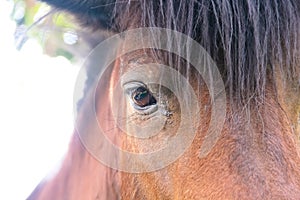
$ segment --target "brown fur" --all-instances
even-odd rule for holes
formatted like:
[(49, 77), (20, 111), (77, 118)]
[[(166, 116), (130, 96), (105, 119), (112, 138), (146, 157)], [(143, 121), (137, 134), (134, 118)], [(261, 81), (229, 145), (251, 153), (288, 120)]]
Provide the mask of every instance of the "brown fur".
[[(294, 6), (295, 12), (294, 19), (299, 19), (299, 3), (295, 1), (287, 1), (285, 6), (280, 4), (284, 1), (265, 1), (267, 7), (255, 10), (257, 1), (241, 1), (235, 3), (223, 0), (223, 4), (213, 1), (201, 2), (209, 8), (213, 9), (212, 5), (216, 4), (216, 11), (208, 14), (213, 18), (209, 20), (194, 18), (205, 16), (196, 14), (191, 16), (187, 11), (191, 6), (184, 0), (180, 8), (177, 1), (168, 1), (174, 4), (175, 10), (183, 13), (183, 20), (179, 20), (177, 24), (181, 31), (197, 39), (207, 50), (217, 62), (227, 84), (227, 117), (220, 137), (216, 145), (206, 157), (201, 159), (197, 156), (207, 130), (210, 118), (210, 97), (206, 87), (197, 75), (191, 77), (190, 82), (197, 93), (201, 108), (199, 127), (195, 139), (189, 149), (174, 163), (156, 172), (136, 174), (121, 172), (108, 168), (95, 159), (81, 144), (76, 133), (72, 139), (68, 153), (61, 169), (55, 177), (42, 183), (28, 199), (152, 199), (283, 199), (300, 200), (300, 170), (299, 137), (298, 126), (300, 102), (298, 76), (300, 65), (297, 61), (299, 56), (292, 45), (299, 47), (297, 42), (293, 43), (299, 28), (298, 22), (290, 22), (282, 16), (282, 19), (276, 18), (285, 13), (279, 13), (274, 19), (269, 15), (273, 9), (275, 2), (283, 6), (282, 12), (289, 6)], [(98, 91), (97, 100), (97, 114), (103, 126), (110, 127), (111, 109), (110, 94), (119, 77), (127, 70), (134, 68), (132, 61), (146, 63), (155, 61), (168, 64), (165, 57), (148, 53), (144, 51), (138, 51), (124, 56), (118, 59), (111, 71), (107, 72), (106, 80), (98, 84), (105, 84), (106, 91)], [(159, 1), (141, 3), (135, 3), (116, 6), (116, 11), (125, 10), (123, 15), (117, 12), (117, 17), (113, 18), (117, 26), (122, 30), (130, 28), (150, 25), (159, 26), (175, 29), (177, 20), (167, 20), (170, 4), (164, 4), (162, 14), (157, 14), (165, 19), (156, 19), (151, 11), (159, 5)], [(237, 38), (230, 44), (226, 44), (230, 31), (242, 37), (234, 25), (231, 30), (227, 26), (226, 16), (230, 18), (231, 14), (226, 15), (226, 6), (232, 6), (237, 13), (244, 12), (250, 16), (238, 16), (253, 20), (250, 24), (238, 28), (246, 28), (249, 35), (243, 35), (256, 44), (240, 43), (244, 38)], [(115, 138), (121, 131), (113, 128), (109, 136), (113, 141), (128, 150), (137, 151), (147, 150), (147, 145), (140, 145), (128, 137)], [(199, 29), (207, 27), (200, 23), (192, 24), (193, 28), (189, 29), (191, 19), (207, 22), (221, 30), (206, 41), (201, 36), (212, 32), (202, 33)], [(289, 39), (278, 37), (264, 40), (264, 31), (270, 31), (272, 36), (272, 25), (289, 25), (281, 28), (278, 34), (284, 33), (285, 28), (291, 31)], [(172, 134), (179, 122), (180, 112), (175, 112), (168, 120), (163, 134)], [(68, 5), (62, 8), (69, 10), (82, 16), (94, 15), (93, 11), (81, 13), (76, 10), (72, 1), (66, 1)], [(90, 17), (87, 23), (99, 29), (95, 24), (100, 23), (102, 18)], [(263, 22), (254, 20), (256, 12), (262, 12), (267, 19)], [(262, 23), (263, 29), (257, 32), (252, 32), (256, 23)], [(171, 97), (170, 105), (175, 111), (177, 106), (176, 99)], [(132, 21), (126, 20), (122, 23), (120, 16), (131, 16)], [(217, 27), (215, 19), (225, 20)], [(83, 122), (88, 119), (78, 117), (78, 121)], [(291, 55), (295, 55), (291, 61), (287, 60)], [(228, 52), (229, 48), (234, 48), (234, 52)], [(138, 17), (134, 17), (133, 11), (137, 12)], [(48, 1), (58, 6), (56, 1)], [(265, 44), (267, 49), (261, 52)], [(244, 49), (237, 49), (241, 44)], [(289, 56), (279, 55), (284, 52)], [(262, 58), (256, 57), (262, 53)], [(152, 6), (145, 9), (145, 5)], [(265, 58), (273, 60), (268, 62)], [(212, 17), (219, 14), (218, 18)], [(85, 108), (83, 103), (82, 113)], [(107, 13), (112, 16), (116, 14)], [(67, 8), (73, 5), (72, 9)], [(277, 59), (276, 55), (281, 57)]]

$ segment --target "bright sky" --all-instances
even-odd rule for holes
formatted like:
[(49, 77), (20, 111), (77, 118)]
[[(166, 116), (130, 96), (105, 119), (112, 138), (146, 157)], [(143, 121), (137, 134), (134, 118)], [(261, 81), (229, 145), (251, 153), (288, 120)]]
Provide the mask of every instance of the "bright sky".
[(0, 199), (11, 200), (25, 199), (40, 181), (44, 177), (56, 167), (63, 156), (67, 148), (70, 135), (73, 129), (73, 93), (75, 80), (80, 67), (72, 66), (65, 58), (51, 58), (42, 54), (42, 51), (36, 42), (32, 41), (27, 42), (20, 53), (14, 49), (13, 33), (15, 28), (14, 22), (9, 20), (9, 16), (11, 7), (7, 1), (0, 1), (0, 25), (2, 29), (0, 36), (0, 144)]

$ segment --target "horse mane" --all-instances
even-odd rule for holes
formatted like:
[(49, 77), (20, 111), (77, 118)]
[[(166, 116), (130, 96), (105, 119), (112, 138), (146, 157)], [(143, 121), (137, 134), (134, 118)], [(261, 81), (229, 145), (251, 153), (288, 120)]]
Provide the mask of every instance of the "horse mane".
[(274, 79), (275, 73), (280, 74), (282, 80), (294, 80), (298, 85), (299, 73), (296, 66), (299, 62), (300, 1), (294, 0), (269, 0), (265, 1), (249, 0), (234, 1), (230, 0), (179, 0), (158, 1), (138, 0), (133, 1), (111, 0), (83, 1), (75, 0), (59, 1), (55, 0), (44, 0), (51, 4), (75, 14), (83, 25), (96, 29), (107, 29), (118, 32), (137, 27), (159, 27), (171, 29), (186, 34), (201, 44), (216, 62), (222, 75), (230, 96), (240, 102), (247, 102), (250, 97), (264, 97), (266, 82), (270, 81), (275, 85)]

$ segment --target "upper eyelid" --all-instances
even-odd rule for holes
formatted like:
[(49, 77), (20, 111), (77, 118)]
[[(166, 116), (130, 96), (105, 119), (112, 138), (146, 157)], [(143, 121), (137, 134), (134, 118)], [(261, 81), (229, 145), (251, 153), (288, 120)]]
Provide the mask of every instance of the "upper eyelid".
[(134, 91), (134, 89), (137, 89), (139, 87), (146, 87), (144, 88), (148, 89), (147, 85), (141, 82), (137, 81), (131, 81), (127, 82), (123, 84), (122, 85), (126, 93), (130, 93)]

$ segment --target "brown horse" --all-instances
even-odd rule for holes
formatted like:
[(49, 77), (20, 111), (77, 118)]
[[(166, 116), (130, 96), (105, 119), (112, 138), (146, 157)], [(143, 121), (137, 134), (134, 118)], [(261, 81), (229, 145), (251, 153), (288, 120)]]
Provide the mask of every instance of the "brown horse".
[[(28, 199), (54, 200), (65, 199), (243, 199), (300, 199), (299, 113), (300, 109), (299, 77), (300, 63), (300, 0), (242, 0), (238, 1), (228, 0), (138, 0), (134, 1), (104, 0), (87, 1), (71, 0), (45, 0), (51, 5), (76, 15), (82, 24), (94, 30), (108, 30), (113, 33), (118, 33), (139, 28), (151, 27), (140, 38), (129, 34), (121, 35), (122, 45), (118, 45), (114, 61), (103, 72), (98, 81), (96, 74), (90, 73), (89, 87), (94, 89), (87, 90), (77, 117), (77, 126), (70, 144), (69, 150), (59, 172), (52, 178), (42, 182)], [(184, 35), (201, 45), (215, 63), (218, 71), (224, 83), (224, 90), (212, 96), (211, 84), (205, 80), (210, 73), (214, 73), (212, 67), (199, 72), (192, 60), (177, 54), (181, 52), (201, 58), (202, 53), (190, 43), (189, 39), (176, 38), (173, 33)], [(178, 141), (166, 154), (160, 154), (161, 161), (135, 158), (116, 151), (102, 143), (102, 139), (97, 138), (99, 130), (95, 128), (95, 124), (101, 126), (106, 138), (127, 152), (133, 152), (138, 155), (169, 144), (178, 136), (178, 129), (183, 133), (180, 142), (185, 143), (196, 129), (192, 143), (184, 149)], [(213, 115), (222, 125), (221, 133), (209, 135), (209, 125), (215, 121)], [(159, 134), (147, 137), (144, 133), (156, 128), (159, 121), (163, 121)], [(211, 147), (202, 156), (200, 150), (211, 135)], [(99, 68), (103, 67), (96, 54), (89, 60)], [(220, 96), (225, 106), (215, 110), (214, 106)], [(226, 118), (223, 125), (222, 118), (218, 118), (219, 109), (226, 111)], [(165, 45), (170, 48), (151, 48), (147, 43)], [(157, 27), (164, 28), (167, 34), (157, 36)], [(91, 104), (94, 110), (97, 120), (86, 114), (91, 112)], [(171, 66), (172, 70), (163, 71), (163, 65)], [(170, 160), (182, 147), (183, 153)], [(119, 121), (120, 127), (116, 127), (112, 121)], [(107, 45), (108, 55), (114, 54)], [(145, 48), (133, 48), (142, 43)], [(138, 129), (134, 125), (152, 128)], [(186, 92), (190, 86), (194, 94)], [(133, 136), (142, 135), (142, 139)], [(93, 144), (100, 145), (94, 148)], [(184, 129), (180, 128), (183, 123)]]

